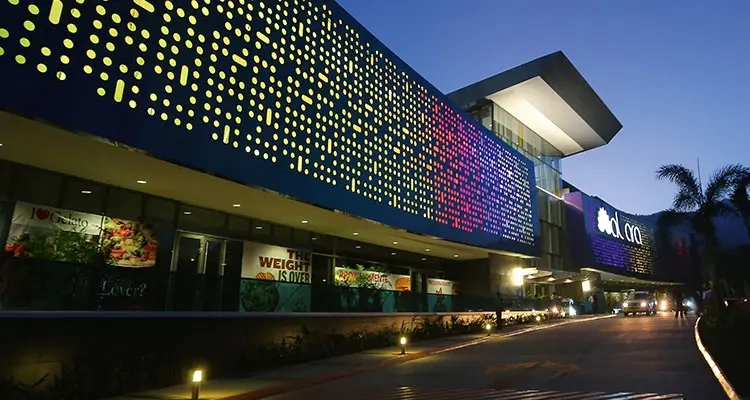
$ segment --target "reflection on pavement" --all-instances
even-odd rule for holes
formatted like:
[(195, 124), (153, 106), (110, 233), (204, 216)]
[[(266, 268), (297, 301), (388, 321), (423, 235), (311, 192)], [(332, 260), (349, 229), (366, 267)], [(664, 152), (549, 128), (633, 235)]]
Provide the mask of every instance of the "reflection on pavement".
[[(367, 388), (355, 389), (333, 393), (321, 391), (317, 393), (312, 391), (306, 393), (304, 398), (324, 398), (331, 400), (365, 399), (370, 400), (504, 400), (653, 400), (685, 400), (682, 394), (636, 393), (624, 392), (571, 392), (532, 390), (505, 390), (483, 389), (459, 389), (396, 387), (398, 388)], [(293, 395), (276, 397), (276, 399), (299, 399)]]

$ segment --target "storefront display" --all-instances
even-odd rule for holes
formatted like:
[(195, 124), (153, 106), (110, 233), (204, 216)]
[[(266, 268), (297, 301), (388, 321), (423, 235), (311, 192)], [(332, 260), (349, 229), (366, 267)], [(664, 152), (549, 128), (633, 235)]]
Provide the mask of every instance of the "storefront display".
[(110, 265), (129, 267), (153, 267), (156, 260), (157, 239), (152, 228), (146, 224), (94, 214), (73, 211), (21, 202), (17, 202), (15, 208), (6, 245), (6, 251), (13, 253), (16, 258), (35, 258), (56, 261), (90, 264), (102, 261)]
[(458, 295), (459, 291), (458, 282), (442, 279), (430, 278), (427, 280), (428, 304), (430, 312), (447, 312), (451, 311), (452, 304), (452, 300), (451, 296)]
[(243, 250), (239, 310), (246, 312), (303, 312), (310, 311), (312, 257), (311, 253), (288, 248), (244, 241)]

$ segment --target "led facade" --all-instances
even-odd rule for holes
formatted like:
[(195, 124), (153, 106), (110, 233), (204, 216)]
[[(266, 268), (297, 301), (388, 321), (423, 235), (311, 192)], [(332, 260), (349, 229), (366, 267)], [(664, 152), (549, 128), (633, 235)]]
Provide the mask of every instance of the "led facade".
[[(569, 224), (582, 224), (586, 228), (578, 231), (573, 227), (568, 231), (575, 235), (580, 231), (586, 238), (576, 237), (575, 243), (579, 248), (585, 248), (586, 252), (578, 251), (579, 255), (577, 262), (583, 267), (597, 267), (616, 273), (624, 272), (642, 275), (654, 275), (657, 262), (657, 255), (655, 239), (655, 227), (647, 219), (624, 213), (614, 208), (600, 199), (578, 192), (565, 195), (565, 201), (576, 209), (577, 218), (569, 218)], [(588, 242), (588, 246), (579, 244)]]
[(448, 103), (443, 95), (422, 79), (333, 2), (307, 1), (192, 0), (182, 1), (2, 0), (0, 7), (0, 66), (4, 72), (0, 108), (135, 146), (163, 158), (238, 181), (272, 189), (308, 201), (414, 231), (475, 245), (534, 254), (538, 246), (533, 164)]

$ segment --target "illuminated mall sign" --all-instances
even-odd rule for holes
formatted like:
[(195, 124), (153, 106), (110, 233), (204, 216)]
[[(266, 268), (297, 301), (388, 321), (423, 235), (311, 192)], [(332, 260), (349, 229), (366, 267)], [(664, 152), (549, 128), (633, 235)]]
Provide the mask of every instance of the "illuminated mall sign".
[(600, 207), (597, 214), (597, 226), (600, 232), (622, 240), (641, 245), (643, 244), (642, 235), (640, 228), (627, 222), (623, 226), (620, 222), (618, 212), (614, 211), (614, 217), (610, 216), (604, 207)]

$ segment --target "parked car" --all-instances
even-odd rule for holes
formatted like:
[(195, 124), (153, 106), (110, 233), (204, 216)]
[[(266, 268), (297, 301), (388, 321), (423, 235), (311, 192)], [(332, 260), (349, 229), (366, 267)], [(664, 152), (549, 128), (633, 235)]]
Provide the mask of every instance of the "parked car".
[(649, 292), (635, 292), (623, 301), (622, 308), (623, 317), (632, 314), (642, 313), (648, 315), (656, 315), (657, 311), (657, 301), (654, 295)]

